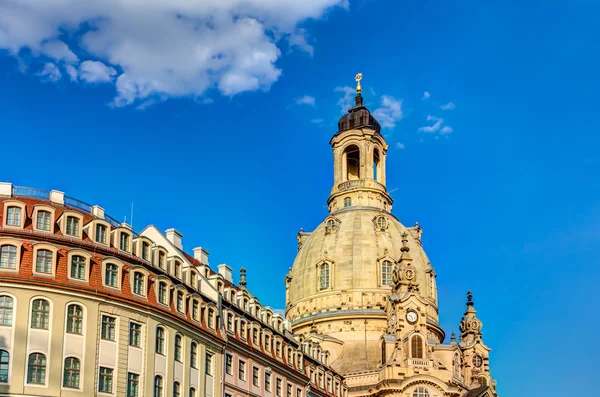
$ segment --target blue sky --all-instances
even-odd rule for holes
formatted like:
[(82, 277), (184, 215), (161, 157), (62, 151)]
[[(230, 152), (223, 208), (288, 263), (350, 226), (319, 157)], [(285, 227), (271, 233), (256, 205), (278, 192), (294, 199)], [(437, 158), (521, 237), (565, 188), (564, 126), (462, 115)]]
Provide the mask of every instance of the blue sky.
[[(365, 102), (382, 122), (388, 144), (388, 190), (394, 190), (394, 214), (407, 226), (417, 221), (424, 229), (424, 246), (438, 275), (440, 319), (447, 334), (458, 328), (468, 288), (473, 291), (486, 342), (492, 348), (491, 365), (501, 396), (595, 395), (594, 360), (600, 350), (590, 333), (600, 325), (597, 315), (600, 234), (598, 102), (600, 59), (599, 5), (591, 1), (491, 1), (481, 2), (313, 0), (297, 6), (286, 0), (279, 9), (267, 1), (229, 2), (214, 9), (185, 9), (174, 19), (168, 5), (140, 11), (134, 24), (123, 23), (120, 1), (105, 2), (104, 9), (71, 7), (67, 13), (51, 7), (26, 10), (31, 0), (23, 0), (17, 8), (11, 1), (0, 4), (0, 139), (3, 149), (0, 179), (20, 185), (59, 190), (102, 208), (120, 220), (135, 206), (134, 227), (139, 230), (151, 222), (163, 230), (174, 226), (184, 234), (184, 248), (203, 246), (209, 250), (211, 264), (228, 263), (237, 275), (241, 265), (248, 269), (249, 288), (267, 305), (284, 308), (284, 276), (296, 256), (296, 231), (314, 229), (326, 215), (326, 200), (333, 180), (330, 141), (354, 75), (362, 71)], [(199, 21), (194, 29), (178, 29), (190, 21)]]

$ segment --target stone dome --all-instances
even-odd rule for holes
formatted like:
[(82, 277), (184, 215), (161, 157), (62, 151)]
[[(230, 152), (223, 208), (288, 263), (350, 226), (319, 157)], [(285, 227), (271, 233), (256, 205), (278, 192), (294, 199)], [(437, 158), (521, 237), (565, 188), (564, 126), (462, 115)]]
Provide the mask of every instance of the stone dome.
[[(403, 239), (406, 239), (409, 252), (416, 270), (420, 293), (424, 298), (428, 298), (435, 308), (435, 313), (427, 313), (437, 324), (437, 297), (433, 270), (420, 242), (421, 229), (418, 225), (408, 228), (404, 226), (390, 213), (375, 208), (363, 207), (347, 207), (334, 212), (329, 216), (311, 233), (299, 233), (299, 251), (288, 276), (289, 282), (288, 288), (287, 317), (294, 323), (314, 320), (321, 316), (331, 316), (331, 312), (343, 310), (373, 311), (384, 306), (385, 298), (391, 293), (391, 286), (382, 285), (382, 264), (386, 259), (393, 265), (399, 260), (402, 254)], [(330, 264), (331, 272), (330, 288), (322, 288), (319, 281), (320, 273), (319, 266), (322, 262)], [(381, 228), (379, 217), (383, 218), (386, 227)]]
[(363, 104), (363, 98), (360, 93), (355, 96), (355, 106), (349, 109), (347, 114), (343, 115), (338, 122), (338, 133), (357, 128), (365, 127), (372, 128), (376, 133), (380, 133), (381, 128), (379, 123)]

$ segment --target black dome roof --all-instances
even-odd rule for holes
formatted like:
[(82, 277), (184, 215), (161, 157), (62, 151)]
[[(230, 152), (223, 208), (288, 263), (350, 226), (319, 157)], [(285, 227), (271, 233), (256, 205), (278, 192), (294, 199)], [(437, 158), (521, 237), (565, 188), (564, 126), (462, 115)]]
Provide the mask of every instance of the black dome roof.
[(371, 128), (379, 134), (381, 129), (379, 122), (373, 117), (369, 111), (363, 104), (363, 99), (360, 93), (355, 97), (356, 101), (356, 105), (348, 110), (348, 113), (341, 117), (338, 123), (338, 132), (340, 132), (352, 129), (364, 127)]

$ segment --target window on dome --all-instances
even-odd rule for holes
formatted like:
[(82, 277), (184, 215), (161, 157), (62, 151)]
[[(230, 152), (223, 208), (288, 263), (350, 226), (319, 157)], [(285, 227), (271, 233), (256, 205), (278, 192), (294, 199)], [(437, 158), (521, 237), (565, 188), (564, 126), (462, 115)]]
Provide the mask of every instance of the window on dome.
[(351, 198), (350, 197), (346, 197), (344, 200), (344, 207), (350, 207), (352, 205), (351, 200)]
[(381, 284), (383, 286), (391, 286), (392, 282), (392, 264), (389, 260), (385, 260), (382, 262), (381, 275), (382, 279)]
[(422, 359), (423, 357), (423, 344), (421, 336), (417, 335), (414, 335), (411, 340), (411, 357), (413, 358), (417, 358)]
[(377, 228), (381, 230), (385, 230), (387, 227), (387, 220), (382, 216), (381, 216), (376, 219)]
[(430, 397), (429, 391), (425, 388), (421, 387), (417, 387), (419, 388), (415, 389), (412, 395), (412, 397)]
[(330, 233), (334, 232), (337, 228), (337, 224), (335, 220), (333, 219), (329, 219), (326, 224), (326, 233)]
[(320, 289), (326, 289), (330, 287), (330, 271), (329, 264), (327, 263), (322, 263), (319, 268), (320, 271), (319, 280)]

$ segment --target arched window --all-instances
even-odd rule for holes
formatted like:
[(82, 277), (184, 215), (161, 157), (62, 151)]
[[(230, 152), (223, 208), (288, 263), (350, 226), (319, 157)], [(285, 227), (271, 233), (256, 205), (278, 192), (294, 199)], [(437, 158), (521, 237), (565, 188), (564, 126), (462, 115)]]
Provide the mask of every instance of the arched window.
[(173, 385), (173, 397), (181, 397), (181, 387), (179, 382), (175, 381)]
[(373, 152), (373, 178), (374, 180), (379, 182), (380, 176), (380, 160), (379, 151), (376, 147)]
[(330, 284), (330, 267), (328, 263), (322, 263), (319, 268), (320, 268), (319, 281), (320, 289), (325, 289), (329, 288)]
[(70, 236), (80, 237), (79, 236), (79, 220), (77, 217), (71, 216), (67, 216), (66, 221), (66, 234)]
[(457, 354), (459, 353), (455, 353), (453, 360), (453, 364), (454, 374), (455, 377), (460, 378), (461, 367), (461, 363), (460, 356)]
[(9, 352), (8, 352), (4, 350), (0, 350), (0, 383), (8, 383), (9, 375), (9, 368), (10, 356)]
[(181, 270), (182, 266), (181, 262), (176, 260), (174, 266), (174, 274), (177, 278), (181, 279)]
[(5, 295), (0, 295), (0, 325), (11, 326), (13, 317), (13, 298)]
[(50, 231), (50, 227), (51, 213), (48, 211), (41, 210), (37, 212), (37, 219), (36, 226), (38, 230)]
[(183, 313), (184, 313), (184, 294), (182, 291), (178, 291), (177, 293), (177, 297), (176, 306), (178, 312)]
[(141, 256), (142, 254), (142, 259), (147, 260), (148, 260), (149, 254), (150, 244), (146, 242), (142, 242), (142, 249)]
[(140, 272), (136, 272), (134, 273), (133, 292), (136, 294), (141, 296), (145, 296), (144, 285), (144, 274)]
[(17, 255), (17, 247), (10, 245), (3, 245), (0, 249), (0, 268), (5, 269), (16, 269)]
[(360, 179), (360, 151), (357, 145), (351, 145), (346, 148), (344, 152), (346, 171), (346, 180), (351, 180)]
[(83, 324), (83, 310), (81, 306), (74, 304), (68, 305), (67, 316), (67, 333), (82, 334)]
[(419, 387), (414, 390), (412, 397), (430, 397), (429, 391), (425, 388), (421, 387)]
[(164, 354), (165, 330), (161, 327), (157, 327), (156, 330), (156, 344), (155, 349), (156, 353), (163, 354)]
[(193, 340), (190, 347), (190, 364), (192, 368), (198, 368), (197, 365), (197, 350), (198, 350), (196, 341), (195, 343)]
[(382, 262), (381, 273), (381, 284), (384, 286), (391, 286), (392, 282), (392, 264), (389, 260), (385, 260)]
[(164, 282), (159, 282), (158, 289), (158, 299), (159, 303), (166, 305), (167, 303), (167, 284)]
[(411, 357), (413, 358), (417, 358), (422, 359), (423, 357), (423, 344), (421, 336), (417, 335), (414, 335), (411, 340)]
[(36, 272), (41, 273), (45, 273), (52, 274), (52, 267), (53, 255), (52, 251), (45, 249), (40, 249), (37, 251), (36, 264)]
[(37, 299), (32, 302), (31, 323), (31, 328), (40, 329), (49, 329), (49, 301), (42, 299)]
[(154, 379), (154, 390), (153, 397), (163, 397), (163, 381), (162, 377), (157, 375)]
[(197, 397), (196, 393), (196, 389), (194, 387), (190, 387), (189, 392), (189, 397)]
[(158, 259), (158, 267), (163, 270), (165, 270), (165, 258), (166, 256), (164, 252), (160, 251), (159, 250)]
[(114, 287), (118, 287), (118, 267), (116, 264), (108, 263), (105, 267), (105, 285), (107, 286)]
[(326, 232), (331, 232), (336, 230), (336, 223), (334, 219), (329, 219), (326, 224)]
[(212, 308), (208, 310), (208, 327), (214, 329), (214, 311)]
[(73, 357), (69, 357), (65, 359), (64, 365), (63, 386), (70, 388), (79, 388), (80, 380), (80, 360)]
[(351, 198), (350, 197), (346, 197), (345, 199), (344, 197), (344, 207), (350, 207), (352, 205), (351, 200)]
[(181, 335), (176, 335), (175, 337), (174, 350), (174, 359), (177, 361), (182, 362), (182, 339)]
[(27, 379), (27, 383), (32, 384), (45, 384), (46, 372), (46, 358), (44, 354), (38, 353), (33, 353), (29, 355), (28, 366)]
[(71, 259), (71, 267), (70, 272), (71, 278), (85, 280), (86, 259), (82, 256), (77, 255), (73, 255)]

